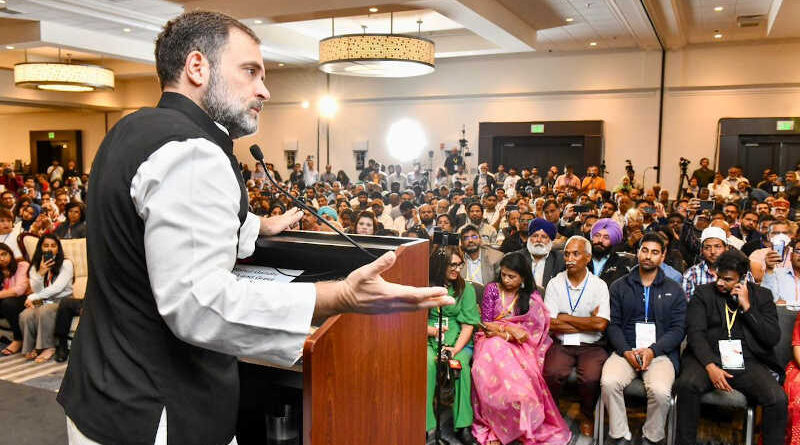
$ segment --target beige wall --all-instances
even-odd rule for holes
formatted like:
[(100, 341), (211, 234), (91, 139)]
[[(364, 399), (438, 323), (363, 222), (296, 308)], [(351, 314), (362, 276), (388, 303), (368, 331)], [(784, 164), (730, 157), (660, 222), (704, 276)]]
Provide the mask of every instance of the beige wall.
[[(509, 55), (478, 59), (441, 60), (432, 76), (406, 79), (365, 79), (331, 76), (330, 93), (341, 100), (341, 108), (330, 124), (331, 164), (354, 175), (353, 148), (369, 142), (369, 156), (384, 162), (393, 162), (384, 146), (389, 125), (402, 118), (413, 118), (422, 125), (431, 149), (435, 149), (434, 165), (440, 165), (443, 157), (438, 145), (453, 146), (460, 136), (461, 124), (466, 124), (467, 138), (477, 151), (478, 123), (492, 121), (601, 120), (605, 121), (605, 157), (613, 182), (622, 174), (624, 159), (631, 159), (640, 175), (645, 167), (657, 164), (658, 95), (660, 52), (622, 51), (557, 54)], [(714, 157), (717, 121), (724, 117), (798, 116), (800, 107), (800, 43), (734, 45), (707, 45), (668, 53), (662, 161), (662, 184), (674, 192), (678, 182), (678, 158), (683, 156), (693, 160), (693, 168), (701, 156)], [(236, 151), (241, 160), (252, 163), (247, 147), (258, 142), (268, 159), (284, 169), (283, 149), (297, 145), (300, 158), (317, 153), (317, 121), (314, 103), (325, 91), (326, 76), (313, 68), (272, 71), (266, 77), (272, 97), (262, 113), (260, 133), (236, 142)], [(88, 160), (102, 140), (104, 115), (97, 112), (0, 115), (0, 140), (14, 155), (1, 157), (28, 160), (27, 131), (43, 129), (84, 129), (84, 151)], [(155, 104), (160, 93), (155, 78), (122, 81), (114, 100), (122, 110), (109, 113), (109, 125), (138, 107)], [(320, 136), (321, 162), (325, 163), (326, 124), (322, 120)], [(303, 100), (311, 100), (312, 108), (303, 110), (298, 104)], [(648, 184), (655, 180), (654, 172), (648, 172)]]

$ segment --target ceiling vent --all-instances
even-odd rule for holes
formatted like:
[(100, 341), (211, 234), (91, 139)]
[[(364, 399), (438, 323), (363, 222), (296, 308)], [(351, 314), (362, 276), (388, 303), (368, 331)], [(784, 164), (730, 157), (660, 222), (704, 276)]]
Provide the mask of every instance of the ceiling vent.
[(759, 27), (764, 19), (764, 15), (743, 15), (737, 17), (737, 23), (738, 27), (743, 28)]

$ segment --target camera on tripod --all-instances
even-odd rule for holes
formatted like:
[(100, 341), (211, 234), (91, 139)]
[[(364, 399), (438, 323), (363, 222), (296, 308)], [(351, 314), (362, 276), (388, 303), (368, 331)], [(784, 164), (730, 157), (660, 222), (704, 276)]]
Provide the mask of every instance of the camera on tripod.
[(680, 159), (679, 163), (680, 167), (683, 172), (686, 172), (687, 169), (689, 164), (690, 164), (690, 160), (686, 159), (687, 158), (680, 157)]
[(634, 169), (631, 160), (627, 159), (629, 160), (625, 160), (626, 164), (625, 169), (626, 171), (629, 175), (634, 173)]
[(432, 244), (436, 244), (442, 247), (449, 246), (457, 246), (461, 243), (458, 234), (446, 232), (442, 231), (440, 227), (435, 227), (432, 240)]

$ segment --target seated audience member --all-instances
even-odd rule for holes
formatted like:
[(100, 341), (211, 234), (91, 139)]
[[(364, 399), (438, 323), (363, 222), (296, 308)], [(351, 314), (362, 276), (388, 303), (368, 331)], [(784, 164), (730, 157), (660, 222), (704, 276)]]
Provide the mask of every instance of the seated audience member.
[(375, 217), (373, 213), (369, 211), (362, 211), (358, 216), (356, 220), (355, 227), (357, 234), (366, 235), (374, 235), (376, 229), (377, 223)]
[(763, 248), (758, 249), (752, 252), (749, 256), (752, 274), (758, 283), (762, 280), (766, 269), (766, 257), (769, 252), (781, 251), (781, 257), (776, 265), (787, 269), (791, 267), (791, 255), (792, 249), (789, 245), (791, 240), (790, 226), (784, 221), (775, 220), (770, 223), (766, 239), (762, 239)]
[(557, 250), (553, 250), (553, 245), (557, 231), (556, 226), (547, 220), (540, 218), (535, 218), (528, 224), (528, 237), (525, 248), (518, 251), (523, 254), (531, 269), (535, 284), (541, 294), (546, 289), (550, 280), (565, 269), (564, 257), (562, 251)]
[(460, 228), (460, 230), (469, 225), (476, 227), (484, 245), (488, 246), (495, 244), (497, 237), (497, 232), (494, 227), (487, 222), (484, 218), (484, 210), (483, 205), (479, 202), (471, 202), (466, 206), (467, 214), (467, 220), (465, 225)]
[(764, 445), (783, 445), (787, 419), (787, 397), (772, 373), (783, 374), (784, 370), (779, 367), (773, 349), (781, 337), (775, 304), (768, 290), (745, 280), (749, 267), (749, 260), (740, 251), (732, 250), (720, 255), (715, 266), (717, 281), (698, 286), (688, 305), (686, 320), (687, 346), (682, 358), (680, 375), (676, 382), (677, 404), (677, 444), (682, 445), (695, 445), (702, 395), (715, 389), (728, 392), (736, 389), (745, 395), (750, 403), (763, 406), (762, 440)]
[(634, 266), (634, 260), (629, 256), (624, 256), (615, 250), (615, 247), (621, 243), (623, 232), (617, 222), (609, 218), (599, 219), (593, 226), (590, 233), (590, 237), (592, 245), (592, 259), (588, 266), (590, 271), (595, 275), (599, 277), (609, 286), (619, 278), (627, 274)]
[(23, 336), (20, 329), (19, 318), (20, 314), (23, 310), (29, 285), (28, 273), (29, 265), (26, 261), (18, 261), (12, 249), (6, 243), (0, 243), (0, 271), (2, 271), (2, 288), (0, 288), (0, 318), (5, 318), (10, 325), (14, 340), (0, 353), (5, 356), (16, 354), (21, 349)]
[(51, 359), (55, 352), (54, 328), (58, 303), (62, 298), (71, 296), (74, 276), (73, 264), (70, 260), (65, 258), (60, 240), (54, 235), (50, 234), (40, 237), (31, 260), (32, 265), (29, 269), (29, 279), (33, 293), (27, 296), (24, 304), (26, 309), (20, 314), (20, 325), (23, 336), (22, 352), (28, 360), (36, 359), (36, 363), (42, 363)]
[(628, 423), (623, 391), (639, 374), (643, 380), (647, 395), (647, 418), (642, 429), (643, 445), (658, 444), (665, 436), (666, 422), (670, 406), (672, 385), (679, 368), (679, 355), (680, 345), (684, 337), (684, 326), (687, 303), (680, 284), (667, 278), (660, 268), (666, 248), (663, 238), (658, 233), (647, 233), (642, 238), (637, 256), (639, 265), (625, 276), (612, 284), (609, 289), (611, 321), (608, 326), (607, 335), (613, 352), (603, 366), (601, 385), (602, 398), (608, 413), (610, 438), (618, 443), (630, 444), (632, 436)]
[(789, 362), (786, 368), (786, 375), (783, 386), (788, 398), (788, 418), (786, 432), (785, 444), (795, 445), (800, 444), (800, 315), (799, 313), (794, 325), (792, 336), (792, 358)]
[(339, 219), (339, 223), (342, 229), (352, 232), (355, 221), (355, 212), (349, 208), (345, 208), (344, 210), (338, 213)]
[[(508, 215), (509, 226), (502, 231), (508, 234), (504, 238), (500, 247), (500, 251), (504, 253), (512, 252), (524, 249), (527, 243), (528, 235), (528, 227), (530, 223), (534, 218), (533, 213), (529, 212), (520, 213), (516, 210), (512, 210)], [(516, 225), (512, 227), (512, 222), (516, 222)], [(516, 214), (516, 221), (513, 219)]]
[(686, 298), (691, 299), (697, 286), (717, 281), (717, 273), (714, 265), (721, 254), (727, 250), (727, 237), (725, 233), (721, 228), (715, 227), (708, 227), (703, 230), (700, 241), (702, 260), (698, 263), (687, 269), (683, 276), (683, 282), (682, 284)]
[[(458, 271), (464, 267), (464, 259), (458, 248), (448, 246), (433, 252), (430, 261), (430, 285), (446, 287), (450, 296), (455, 298), (456, 304), (442, 308), (442, 337), (443, 351), (447, 351), (452, 358), (459, 361), (462, 368), (458, 379), (453, 382), (455, 394), (452, 408), (454, 427), (462, 438), (469, 439), (469, 428), (473, 422), (473, 410), (470, 402), (471, 390), (471, 379), (470, 364), (473, 353), (471, 348), (465, 348), (471, 341), (474, 328), (481, 322), (474, 288), (471, 283), (464, 281)], [(428, 316), (427, 383), (426, 427), (429, 437), (436, 426), (436, 416), (432, 406), (436, 387), (438, 339), (440, 334), (438, 327), (439, 308), (429, 310)]]
[(788, 260), (788, 266), (783, 262), (780, 254), (770, 247), (765, 255), (765, 262), (766, 266), (761, 285), (771, 291), (773, 299), (777, 305), (784, 305), (788, 308), (795, 311), (800, 310), (800, 286), (797, 285), (800, 280), (800, 251), (797, 240), (790, 243), (787, 247), (787, 252), (784, 254)]
[(504, 256), (500, 263), (500, 274), (496, 281), (486, 285), (481, 305), (482, 331), (476, 333), (474, 359), (472, 368), (473, 380), (472, 402), (474, 413), (473, 434), (480, 444), (497, 445), (517, 440), (524, 444), (544, 444), (561, 445), (570, 442), (570, 432), (549, 392), (542, 374), (542, 363), (552, 341), (548, 335), (549, 315), (539, 294), (534, 287), (531, 272), (522, 253), (514, 252)]
[(69, 352), (68, 342), (73, 318), (79, 316), (82, 310), (83, 299), (70, 297), (69, 296), (60, 299), (56, 313), (55, 321), (54, 334), (56, 341), (56, 350), (54, 358), (56, 362), (64, 362), (68, 358)]
[(0, 243), (4, 244), (10, 248), (12, 252), (12, 256), (15, 258), (22, 258), (22, 254), (18, 244), (17, 238), (20, 233), (20, 228), (14, 226), (14, 216), (12, 212), (4, 208), (0, 208)]
[(65, 206), (67, 219), (64, 223), (60, 224), (54, 232), (60, 239), (69, 239), (86, 238), (87, 232), (85, 217), (85, 209), (83, 204), (79, 202), (71, 202)]
[(485, 246), (477, 228), (471, 225), (465, 225), (460, 232), (461, 248), (464, 253), (465, 267), (461, 269), (461, 275), (465, 280), (483, 285), (492, 281), (497, 274), (498, 263), (504, 254), (492, 248)]
[(603, 365), (608, 356), (605, 347), (599, 343), (608, 324), (610, 316), (608, 288), (604, 281), (589, 272), (587, 266), (591, 259), (591, 241), (579, 236), (573, 236), (567, 240), (564, 250), (564, 256), (566, 271), (560, 273), (548, 283), (544, 301), (551, 318), (550, 329), (556, 338), (545, 359), (544, 374), (553, 398), (557, 400), (563, 386), (574, 368), (577, 372), (581, 410), (580, 431), (584, 436), (591, 436), (593, 432), (593, 412), (599, 394), (601, 373)]
[(450, 233), (454, 233), (454, 227), (452, 218), (449, 214), (441, 214), (436, 217), (436, 227), (441, 229), (442, 232)]
[(731, 229), (731, 234), (737, 238), (742, 240), (746, 243), (759, 239), (761, 235), (757, 228), (759, 217), (758, 213), (752, 210), (743, 210), (739, 219), (739, 224)]

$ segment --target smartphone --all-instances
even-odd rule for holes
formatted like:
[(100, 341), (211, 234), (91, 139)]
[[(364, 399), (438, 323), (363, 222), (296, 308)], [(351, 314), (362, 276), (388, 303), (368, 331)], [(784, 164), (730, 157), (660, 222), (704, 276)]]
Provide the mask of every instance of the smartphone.
[(700, 200), (700, 210), (709, 210), (709, 211), (714, 209), (714, 204), (715, 204), (713, 200)]
[(507, 212), (516, 211), (514, 210), (519, 210), (519, 207), (516, 205), (508, 205), (505, 207)]
[(46, 262), (53, 260), (54, 256), (54, 255), (52, 252), (48, 251), (47, 252), (43, 252), (43, 260)]
[(656, 209), (654, 207), (650, 206), (643, 208), (644, 213), (648, 214), (652, 214), (651, 215), (656, 213)]
[(579, 214), (581, 213), (585, 213), (589, 211), (590, 211), (589, 207), (585, 205), (575, 205), (573, 208), (574, 212)]

